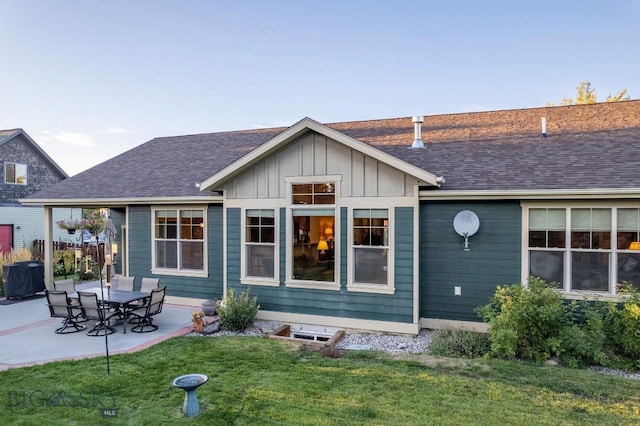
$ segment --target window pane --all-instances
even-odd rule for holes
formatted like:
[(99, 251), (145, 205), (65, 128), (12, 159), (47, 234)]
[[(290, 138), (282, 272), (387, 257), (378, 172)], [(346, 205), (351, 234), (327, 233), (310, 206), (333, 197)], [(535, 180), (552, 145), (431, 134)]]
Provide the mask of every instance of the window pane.
[(586, 231), (587, 232), (571, 232), (571, 247), (574, 248), (589, 249), (591, 245), (590, 236), (590, 232)]
[(546, 236), (546, 231), (529, 231), (529, 247), (547, 247)]
[(562, 288), (564, 273), (564, 252), (535, 251), (531, 250), (529, 254), (529, 263), (530, 267), (529, 276), (538, 277), (550, 283), (555, 283), (558, 288)]
[(156, 241), (156, 267), (161, 268), (170, 268), (174, 269), (177, 268), (177, 241)]
[[(332, 227), (335, 219), (332, 209), (310, 210), (294, 210), (293, 223), (294, 238), (292, 263), (293, 267), (292, 274), (294, 279), (317, 281), (334, 281), (334, 264), (333, 259), (336, 242), (334, 238), (326, 238), (325, 229)], [(332, 215), (324, 216), (314, 216), (319, 212), (328, 212)], [(309, 215), (303, 216), (306, 211)]]
[(590, 209), (571, 209), (571, 231), (591, 231), (591, 226)]
[(11, 163), (6, 163), (5, 166), (5, 182), (10, 183), (15, 183), (16, 179), (16, 175), (15, 164)]
[(354, 281), (357, 283), (388, 284), (387, 262), (386, 249), (362, 248), (354, 248)]
[(263, 243), (274, 243), (274, 228), (272, 227), (262, 227), (261, 230), (261, 240), (259, 240)]
[(616, 234), (618, 235), (617, 242), (617, 248), (620, 250), (629, 250), (630, 246), (633, 241), (638, 241), (638, 234), (635, 232), (620, 232), (620, 231)]
[(605, 291), (609, 290), (608, 282), (609, 272), (609, 253), (581, 252), (572, 252), (572, 290)]
[(199, 270), (203, 270), (203, 243), (199, 242), (183, 241), (181, 244), (181, 269)]
[(246, 258), (247, 276), (273, 278), (274, 276), (274, 246), (258, 245), (246, 245)]
[(611, 249), (611, 232), (593, 232), (592, 237), (591, 248), (596, 249)]
[(24, 164), (16, 164), (16, 172), (15, 170), (16, 177), (16, 181), (14, 181), (18, 184), (23, 184), (23, 185), (27, 183), (27, 166)]
[(563, 231), (548, 231), (548, 248), (564, 248), (566, 245), (566, 233), (563, 229)]
[(547, 231), (547, 218), (546, 209), (529, 209), (529, 230), (542, 231)]
[(627, 231), (633, 231), (637, 232), (640, 228), (640, 217), (639, 210), (634, 208), (632, 209), (625, 209), (621, 208), (617, 210), (618, 220), (618, 230)]
[(623, 285), (630, 284), (637, 290), (640, 290), (640, 253), (620, 253), (618, 256), (618, 283)]

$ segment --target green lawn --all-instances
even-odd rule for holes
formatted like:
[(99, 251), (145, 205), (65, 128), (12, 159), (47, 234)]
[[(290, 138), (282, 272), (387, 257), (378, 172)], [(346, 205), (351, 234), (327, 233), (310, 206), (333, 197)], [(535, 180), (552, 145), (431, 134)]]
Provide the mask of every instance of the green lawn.
[[(107, 377), (105, 358), (61, 362), (0, 372), (0, 387), (4, 404), (0, 423), (16, 425), (180, 424), (233, 425), (527, 425), (623, 425), (640, 424), (640, 382), (586, 371), (491, 360), (462, 361), (425, 364), (417, 360), (393, 361), (384, 354), (369, 352), (353, 352), (342, 358), (328, 358), (317, 353), (303, 352), (283, 342), (257, 337), (185, 337), (169, 339), (142, 352), (111, 357), (111, 375)], [(185, 373), (201, 373), (209, 376), (209, 382), (198, 389), (201, 412), (196, 419), (187, 419), (182, 416), (183, 391), (171, 386), (172, 379)], [(115, 417), (104, 417), (100, 408), (115, 409)]]

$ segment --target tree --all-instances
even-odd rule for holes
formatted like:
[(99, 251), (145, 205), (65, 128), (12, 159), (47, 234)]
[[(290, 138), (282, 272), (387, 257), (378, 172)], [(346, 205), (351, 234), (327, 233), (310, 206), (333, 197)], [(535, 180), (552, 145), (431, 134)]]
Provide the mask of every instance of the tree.
[[(561, 106), (581, 104), (592, 104), (597, 102), (597, 97), (596, 90), (591, 85), (590, 81), (582, 81), (577, 87), (577, 94), (575, 100), (571, 98), (562, 98)], [(616, 102), (629, 100), (630, 98), (627, 94), (627, 89), (623, 89), (614, 95), (609, 94), (606, 99), (606, 102)], [(547, 102), (547, 106), (553, 106), (554, 104)]]

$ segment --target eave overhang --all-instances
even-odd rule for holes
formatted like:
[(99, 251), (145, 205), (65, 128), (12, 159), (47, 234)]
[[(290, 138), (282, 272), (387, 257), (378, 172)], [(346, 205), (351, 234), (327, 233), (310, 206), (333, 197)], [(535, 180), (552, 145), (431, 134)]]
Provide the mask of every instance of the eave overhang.
[(488, 190), (466, 191), (462, 190), (458, 191), (421, 190), (418, 198), (422, 201), (438, 201), (453, 200), (457, 201), (466, 200), (560, 200), (583, 199), (640, 199), (640, 188), (619, 188), (615, 189), (607, 188), (594, 188), (590, 189), (551, 189), (529, 190)]
[(134, 205), (157, 205), (161, 204), (165, 205), (186, 204), (200, 204), (223, 203), (223, 195), (216, 195), (197, 197), (144, 197), (127, 199), (117, 198), (101, 198), (79, 199), (28, 199), (18, 200), (25, 205), (31, 205), (57, 207), (66, 207), (72, 206), (95, 207), (121, 206)]

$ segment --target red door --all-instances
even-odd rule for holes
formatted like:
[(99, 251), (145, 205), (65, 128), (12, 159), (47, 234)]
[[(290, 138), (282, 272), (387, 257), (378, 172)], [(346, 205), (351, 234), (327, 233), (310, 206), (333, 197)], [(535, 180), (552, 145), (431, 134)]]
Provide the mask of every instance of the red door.
[(13, 225), (0, 225), (0, 254), (10, 253), (12, 249), (13, 235)]

